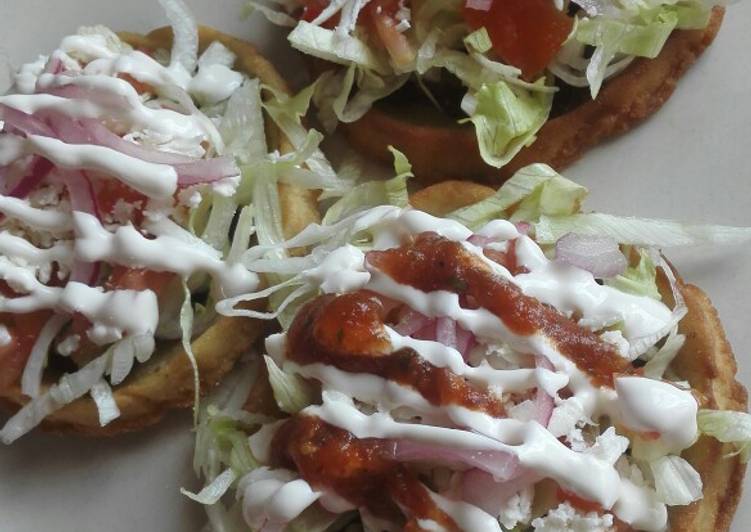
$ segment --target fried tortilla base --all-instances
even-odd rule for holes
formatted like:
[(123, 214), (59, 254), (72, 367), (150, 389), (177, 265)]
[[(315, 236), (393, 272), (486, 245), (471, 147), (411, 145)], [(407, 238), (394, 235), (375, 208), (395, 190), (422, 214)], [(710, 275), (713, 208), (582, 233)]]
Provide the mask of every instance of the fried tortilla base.
[[(124, 383), (114, 388), (113, 393), (121, 413), (120, 417), (104, 427), (100, 426), (96, 404), (86, 396), (53, 413), (42, 422), (42, 428), (58, 432), (73, 432), (94, 436), (110, 436), (129, 431), (138, 430), (158, 422), (168, 410), (192, 406), (194, 396), (194, 383), (191, 365), (179, 341), (159, 341), (150, 361), (137, 367)], [(266, 324), (262, 322), (240, 317), (218, 316), (210, 327), (191, 343), (199, 370), (202, 394), (216, 385), (244, 353), (248, 353), (254, 343), (262, 334)], [(289, 87), (270, 62), (261, 56), (252, 45), (211, 28), (201, 26), (198, 31), (201, 51), (214, 41), (220, 41), (237, 55), (236, 68), (281, 91), (289, 92)], [(288, 237), (292, 236), (310, 223), (320, 221), (316, 192), (280, 184), (279, 191), (284, 233)], [(151, 50), (171, 48), (172, 28), (160, 28), (146, 35), (121, 33), (121, 38), (135, 47)], [(8, 389), (0, 390), (0, 404), (13, 412), (28, 401), (16, 384)], [(284, 152), (291, 149), (290, 143), (269, 119), (265, 127), (269, 147)], [(45, 382), (45, 389), (56, 382)]]
[(535, 142), (523, 150), (508, 164), (500, 169), (489, 166), (481, 159), (473, 126), (459, 124), (427, 104), (424, 109), (401, 105), (387, 99), (374, 107), (359, 120), (351, 124), (343, 124), (345, 134), (352, 145), (367, 157), (389, 163), (392, 158), (386, 147), (392, 144), (407, 155), (418, 178), (432, 183), (449, 179), (464, 179), (499, 184), (520, 168), (535, 162), (546, 163), (560, 170), (580, 158), (587, 150), (609, 138), (627, 132), (659, 109), (672, 94), (678, 81), (716, 37), (725, 9), (716, 6), (706, 29), (673, 32), (657, 59), (637, 59), (622, 72), (605, 83), (596, 100), (589, 99), (574, 109), (550, 120), (540, 129)]
[[(686, 341), (670, 367), (679, 377), (689, 382), (703, 408), (747, 411), (747, 391), (736, 379), (737, 365), (716, 310), (706, 295), (697, 287), (678, 278), (678, 283), (688, 309), (686, 317), (680, 322), (679, 331), (686, 336)], [(728, 531), (741, 494), (741, 487), (746, 467), (737, 456), (726, 456), (734, 451), (732, 445), (721, 443), (711, 437), (702, 437), (681, 455), (700, 473), (704, 487), (704, 498), (687, 506), (669, 508), (670, 530), (685, 532)], [(465, 181), (448, 181), (422, 189), (411, 196), (411, 203), (415, 208), (440, 216), (494, 194), (493, 188)], [(664, 275), (658, 281), (665, 302), (670, 305), (674, 303), (668, 281)]]

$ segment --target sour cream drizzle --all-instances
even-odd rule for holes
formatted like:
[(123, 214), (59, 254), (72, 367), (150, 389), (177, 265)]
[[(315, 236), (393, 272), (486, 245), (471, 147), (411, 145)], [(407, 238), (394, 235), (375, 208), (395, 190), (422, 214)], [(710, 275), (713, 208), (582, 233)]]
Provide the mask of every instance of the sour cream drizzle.
[[(286, 360), (284, 370), (321, 381), (324, 391), (323, 405), (309, 407), (303, 412), (354, 434), (358, 438), (402, 439), (474, 450), (501, 451), (515, 454), (523, 465), (614, 512), (622, 521), (644, 530), (663, 530), (667, 520), (667, 511), (652, 489), (621, 478), (614, 468), (614, 458), (600, 456), (596, 451), (574, 452), (538, 423), (494, 418), (485, 413), (457, 406), (436, 408), (414, 390), (373, 375), (348, 373), (322, 363), (301, 365)], [(657, 444), (666, 452), (679, 452), (692, 444), (696, 436), (696, 402), (691, 394), (670, 384), (637, 376), (615, 377), (614, 388), (593, 386), (586, 374), (558, 351), (554, 344), (540, 332), (526, 336), (515, 334), (496, 316), (484, 309), (463, 309), (456, 294), (442, 291), (426, 292), (397, 282), (360, 258), (359, 252), (343, 247), (309, 272), (302, 272), (302, 278), (329, 291), (367, 289), (403, 303), (427, 317), (450, 317), (484, 343), (506, 345), (518, 352), (547, 357), (555, 370), (496, 370), (486, 363), (474, 368), (465, 363), (456, 350), (438, 343), (401, 336), (392, 329), (386, 328), (393, 350), (408, 347), (434, 366), (447, 368), (469, 380), (496, 387), (501, 392), (541, 387), (552, 395), (567, 385), (585, 416), (594, 419), (604, 415), (633, 430), (660, 433)], [(514, 276), (504, 267), (484, 257), (482, 249), (466, 241), (473, 234), (461, 224), (409, 209), (396, 214), (389, 212), (374, 229), (377, 250), (398, 246), (404, 235), (431, 231), (457, 242), (528, 295), (553, 306), (566, 315), (580, 315), (580, 326), (596, 329), (619, 322), (626, 341), (654, 334), (670, 323), (672, 311), (663, 304), (649, 298), (630, 295), (597, 283), (590, 273), (550, 261), (532, 239), (520, 234), (510, 222), (494, 221), (478, 233), (498, 241), (493, 245), (502, 247), (511, 239), (517, 239), (517, 259), (529, 272)], [(277, 361), (283, 359), (285, 335), (269, 337), (268, 350)], [(393, 418), (405, 410), (422, 417), (423, 423), (404, 423)], [(379, 411), (368, 416), (355, 407), (352, 398), (378, 407)], [(466, 517), (455, 508), (450, 513), (457, 522)], [(479, 520), (468, 529), (480, 529)], [(469, 429), (447, 428), (440, 424)]]
[[(87, 338), (102, 346), (126, 338), (115, 346), (115, 360), (129, 355), (144, 363), (151, 354), (160, 317), (154, 290), (104, 289), (78, 281), (97, 282), (98, 262), (125, 267), (124, 283), (139, 284), (143, 272), (126, 271), (145, 268), (152, 272), (173, 272), (186, 280), (197, 271), (213, 276), (219, 294), (232, 295), (254, 290), (259, 278), (238, 263), (225, 261), (219, 252), (171, 219), (179, 172), (182, 185), (202, 184), (202, 172), (220, 161), (200, 161), (222, 153), (225, 146), (214, 121), (196, 107), (193, 97), (204, 103), (218, 103), (227, 98), (245, 81), (245, 76), (231, 69), (236, 56), (217, 43), (214, 51), (222, 60), (204, 59), (195, 72), (163, 64), (124, 43), (108, 29), (97, 26), (63, 39), (58, 49), (21, 68), (16, 77), (15, 94), (0, 96), (6, 119), (0, 128), (0, 166), (9, 165), (10, 183), (3, 183), (0, 199), (0, 277), (15, 294), (0, 297), (0, 312), (26, 313), (45, 308), (66, 315), (80, 315), (90, 322)], [(54, 405), (41, 396), (11, 419), (5, 429), (14, 439), (38, 424), (43, 415), (64, 404)], [(80, 183), (63, 183), (68, 189), (68, 202), (46, 175), (25, 169), (31, 156), (60, 169), (87, 170)], [(224, 170), (214, 186), (217, 192), (234, 194), (238, 179)], [(108, 355), (105, 350), (94, 365), (78, 370), (88, 379)], [(22, 195), (39, 180), (52, 191), (34, 190), (26, 200), (9, 196)], [(69, 276), (64, 286), (46, 286), (51, 271), (59, 282)], [(132, 363), (119, 365), (118, 383), (129, 373)], [(104, 180), (116, 180), (139, 195), (128, 194)], [(66, 349), (79, 343), (75, 341), (61, 344)], [(75, 120), (94, 119), (98, 124)], [(122, 219), (130, 217), (137, 227)], [(77, 398), (90, 390), (82, 388)], [(12, 332), (2, 327), (6, 337)], [(142, 194), (152, 201), (141, 201)]]

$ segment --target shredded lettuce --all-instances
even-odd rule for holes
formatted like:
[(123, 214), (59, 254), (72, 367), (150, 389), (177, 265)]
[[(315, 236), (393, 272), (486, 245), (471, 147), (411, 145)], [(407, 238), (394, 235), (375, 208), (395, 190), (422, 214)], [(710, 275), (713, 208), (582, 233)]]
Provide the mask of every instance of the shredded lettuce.
[(751, 240), (751, 228), (716, 225), (705, 225), (689, 224), (667, 220), (616, 216), (602, 213), (590, 213), (567, 216), (541, 216), (539, 222), (535, 224), (536, 238), (538, 242), (544, 244), (556, 242), (562, 236), (570, 232), (574, 232), (585, 235), (608, 236), (623, 244), (662, 248), (708, 244), (738, 244)]
[(180, 312), (180, 325), (182, 333), (181, 341), (183, 349), (190, 363), (193, 374), (194, 400), (194, 422), (198, 421), (200, 397), (200, 381), (199, 370), (195, 356), (192, 349), (192, 340), (194, 315), (190, 289), (186, 280), (182, 280), (184, 297)]
[(684, 335), (677, 333), (677, 326), (666, 339), (664, 343), (652, 356), (647, 362), (643, 369), (645, 377), (655, 379), (662, 379), (668, 367), (672, 362), (684, 344), (686, 339)]
[(51, 386), (48, 390), (29, 402), (16, 412), (7, 422), (0, 431), (0, 441), (6, 444), (12, 443), (38, 425), (46, 416), (81, 397), (90, 391), (103, 377), (112, 355), (111, 350), (107, 350), (104, 354), (96, 358), (74, 373), (63, 375), (57, 384)]
[(462, 108), (470, 117), (463, 121), (470, 121), (474, 125), (482, 158), (487, 164), (499, 168), (506, 164), (524, 147), (532, 143), (537, 132), (546, 121), (552, 105), (552, 96), (547, 93), (537, 93), (518, 89), (514, 90), (505, 80), (483, 84), (477, 92), (467, 94), (462, 102)]
[(38, 396), (40, 392), (43, 371), (47, 361), (47, 356), (52, 343), (62, 329), (69, 321), (69, 317), (64, 315), (53, 315), (45, 324), (40, 331), (33, 346), (21, 378), (21, 390), (24, 395), (34, 398)]
[(277, 404), (282, 411), (293, 415), (311, 404), (315, 403), (318, 395), (314, 386), (297, 375), (281, 370), (269, 356), (263, 356), (269, 376), (269, 382), (273, 390), (275, 400)]
[(190, 10), (182, 0), (158, 0), (164, 10), (169, 20), (173, 30), (174, 37), (170, 64), (171, 68), (180, 65), (188, 75), (196, 69), (198, 50), (198, 28), (197, 23)]
[(243, 16), (248, 16), (257, 11), (261, 13), (268, 21), (278, 26), (281, 26), (293, 28), (297, 25), (299, 19), (292, 17), (286, 13), (277, 9), (270, 7), (259, 1), (253, 0), (249, 0), (246, 4), (243, 10)]
[(328, 225), (334, 224), (357, 212), (367, 208), (385, 204), (400, 207), (406, 207), (409, 203), (409, 196), (407, 186), (408, 179), (413, 177), (412, 168), (406, 156), (401, 152), (392, 146), (387, 147), (394, 157), (394, 167), (395, 177), (382, 181), (370, 181), (357, 185), (331, 206), (326, 212), (323, 219), (323, 224)]
[(318, 110), (318, 117), (328, 132), (334, 132), (337, 122), (350, 123), (360, 119), (371, 107), (373, 103), (386, 97), (402, 87), (408, 81), (408, 76), (404, 75), (383, 76), (353, 63), (345, 71), (326, 71), (317, 79), (314, 97), (314, 102)]
[(689, 462), (679, 456), (670, 455), (648, 462), (654, 478), (655, 488), (658, 496), (666, 505), (677, 506), (687, 505), (703, 497), (703, 487), (701, 478), (698, 472), (693, 468)]
[(492, 42), (488, 33), (485, 27), (481, 27), (468, 35), (464, 40), (467, 47), (477, 52), (482, 53), (488, 52), (492, 47)]
[(512, 218), (517, 220), (534, 221), (544, 214), (572, 214), (578, 211), (581, 203), (588, 192), (585, 188), (561, 176), (548, 165), (536, 163), (520, 169), (508, 180), (501, 187), (495, 194), (474, 204), (459, 209), (446, 215), (475, 230), (495, 218)]
[(196, 493), (191, 492), (183, 488), (179, 489), (181, 493), (191, 499), (201, 504), (208, 505), (214, 504), (220, 500), (223, 495), (227, 492), (237, 478), (237, 475), (232, 468), (228, 468), (215, 478), (208, 484), (202, 488), (200, 492)]
[(734, 411), (702, 409), (698, 412), (697, 419), (700, 432), (706, 435), (711, 436), (721, 442), (733, 444), (744, 463), (748, 462), (751, 451), (751, 415), (745, 412), (738, 412)]
[(242, 164), (247, 164), (260, 157), (265, 157), (268, 151), (260, 93), (260, 85), (258, 79), (248, 80), (238, 89), (234, 92), (227, 102), (226, 110), (218, 128), (225, 145), (224, 153), (233, 156)]
[(624, 273), (613, 278), (605, 281), (607, 285), (627, 293), (646, 296), (650, 297), (657, 300), (661, 300), (661, 296), (656, 282), (657, 276), (657, 272), (656, 267), (648, 251), (644, 249), (639, 249), (639, 262), (634, 266), (629, 266)]
[[(302, 124), (301, 119), (307, 112), (317, 84), (313, 83), (292, 97), (267, 85), (262, 88), (272, 96), (263, 103), (263, 107), (298, 152), (303, 152), (310, 146), (311, 134)], [(316, 143), (315, 147), (305, 160), (305, 164), (311, 171), (321, 175), (323, 179), (338, 179), (331, 165)]]
[(228, 197), (217, 194), (213, 194), (211, 210), (205, 227), (201, 235), (202, 240), (221, 252), (223, 252), (229, 247), (229, 241), (230, 229), (236, 213), (238, 205), (234, 197)]
[(100, 426), (104, 427), (112, 421), (120, 416), (120, 411), (117, 405), (110, 386), (103, 377), (91, 387), (90, 394), (96, 405), (98, 413)]
[(287, 37), (292, 47), (302, 52), (328, 61), (346, 66), (354, 64), (382, 74), (388, 73), (388, 65), (374, 54), (366, 44), (356, 37), (342, 34), (304, 21), (299, 21), (297, 25)]

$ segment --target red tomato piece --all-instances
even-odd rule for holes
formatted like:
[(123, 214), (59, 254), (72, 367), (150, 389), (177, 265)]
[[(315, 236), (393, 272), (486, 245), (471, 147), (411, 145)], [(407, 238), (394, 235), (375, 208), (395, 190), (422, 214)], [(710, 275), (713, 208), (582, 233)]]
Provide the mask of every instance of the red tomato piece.
[(573, 26), (573, 19), (557, 9), (552, 0), (491, 0), (490, 9), (486, 11), (470, 8), (465, 3), (464, 16), (469, 26), (475, 29), (485, 26), (493, 44), (493, 50), (504, 61), (522, 70), (525, 78), (532, 79), (543, 71), (552, 60), (569, 34)]
[(575, 508), (587, 513), (591, 512), (602, 513), (603, 509), (599, 503), (585, 499), (571, 492), (565, 490), (559, 487), (557, 491), (557, 496), (560, 501), (565, 501)]

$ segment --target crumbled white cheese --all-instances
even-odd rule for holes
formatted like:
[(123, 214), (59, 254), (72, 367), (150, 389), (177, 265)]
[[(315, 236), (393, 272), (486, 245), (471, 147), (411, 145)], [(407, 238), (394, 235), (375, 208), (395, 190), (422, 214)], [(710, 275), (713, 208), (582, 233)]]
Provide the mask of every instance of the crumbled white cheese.
[(69, 356), (79, 348), (80, 344), (80, 335), (72, 334), (66, 338), (58, 344), (57, 349), (58, 353), (63, 356)]
[(529, 486), (505, 501), (502, 506), (499, 516), (499, 520), (505, 529), (511, 530), (520, 524), (528, 524), (532, 516), (532, 504), (534, 496), (534, 486)]
[(549, 431), (556, 437), (561, 437), (569, 434), (580, 425), (591, 423), (585, 414), (579, 398), (572, 397), (562, 401), (553, 410), (548, 426)]
[(137, 208), (141, 207), (142, 202), (139, 201), (131, 203), (121, 198), (114, 203), (112, 214), (113, 221), (119, 224), (124, 225), (133, 220), (133, 214)]
[(198, 206), (202, 201), (203, 197), (199, 189), (201, 187), (188, 187), (183, 189), (178, 192), (178, 202), (182, 205), (190, 208), (194, 208)]
[(537, 410), (535, 403), (530, 400), (525, 400), (517, 404), (512, 405), (507, 408), (507, 411), (510, 417), (519, 421), (526, 422), (533, 420), (536, 416)]
[(532, 522), (532, 526), (536, 532), (606, 532), (612, 530), (613, 524), (613, 517), (610, 513), (605, 513), (601, 515), (595, 512), (591, 512), (585, 514), (575, 509), (569, 503), (562, 503), (557, 508), (550, 510), (546, 516), (534, 519)]
[(597, 437), (594, 445), (584, 451), (584, 452), (611, 464), (615, 464), (618, 459), (622, 456), (629, 446), (629, 440), (626, 438), (617, 434), (614, 427), (610, 427)]

